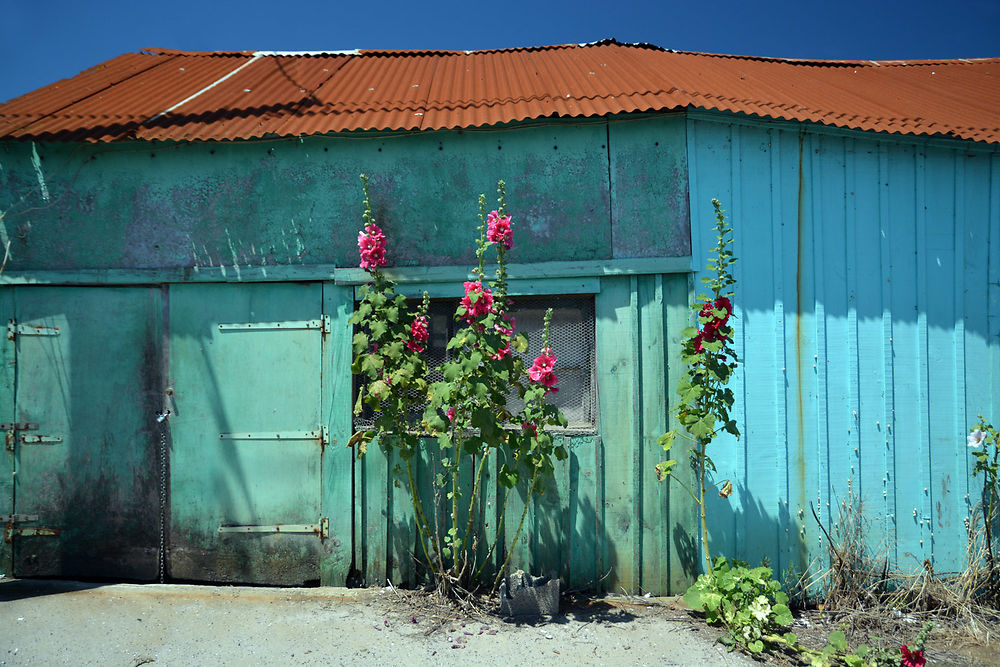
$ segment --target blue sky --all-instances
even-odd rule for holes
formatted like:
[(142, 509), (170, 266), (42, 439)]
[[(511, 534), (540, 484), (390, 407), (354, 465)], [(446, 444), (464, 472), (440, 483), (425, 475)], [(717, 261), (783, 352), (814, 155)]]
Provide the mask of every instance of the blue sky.
[(124, 53), (151, 46), (195, 50), (340, 50), (358, 48), (396, 48), (477, 49), (588, 42), (610, 37), (629, 42), (646, 42), (681, 50), (799, 58), (846, 59), (908, 59), (1000, 56), (1000, 0), (955, 0), (945, 3), (920, 0), (859, 3), (832, 2), (828, 0), (663, 1), (619, 0), (612, 2), (545, 0), (402, 2), (391, 0), (305, 2), (208, 0), (149, 3), (130, 1), (7, 0), (0, 17), (0, 101), (5, 101)]

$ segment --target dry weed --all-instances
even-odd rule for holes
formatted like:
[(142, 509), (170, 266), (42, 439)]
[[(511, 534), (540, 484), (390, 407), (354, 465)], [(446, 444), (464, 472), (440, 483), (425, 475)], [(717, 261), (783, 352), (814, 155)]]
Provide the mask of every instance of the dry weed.
[(992, 586), (985, 533), (974, 519), (969, 523), (967, 564), (962, 571), (955, 573), (936, 573), (929, 559), (913, 571), (908, 572), (891, 566), (887, 547), (880, 543), (873, 547), (868, 544), (869, 524), (861, 503), (849, 482), (847, 495), (839, 505), (839, 515), (831, 535), (816, 517), (817, 522), (828, 541), (829, 567), (801, 580), (802, 587), (812, 599), (821, 600), (818, 606), (849, 630), (901, 637), (914, 632), (926, 621), (934, 621), (939, 629), (936, 634), (946, 633), (954, 639), (970, 638), (988, 644), (998, 639), (996, 628), (1000, 626), (1000, 612), (989, 595)]

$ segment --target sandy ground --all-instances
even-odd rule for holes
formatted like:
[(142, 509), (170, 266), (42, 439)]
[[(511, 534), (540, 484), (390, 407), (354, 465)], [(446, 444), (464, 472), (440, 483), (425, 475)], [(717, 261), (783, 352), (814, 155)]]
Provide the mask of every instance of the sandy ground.
[(559, 617), (517, 622), (488, 617), (458, 619), (424, 597), (390, 589), (311, 588), (295, 589), (177, 585), (92, 584), (71, 582), (0, 580), (0, 665), (104, 665), (130, 667), (141, 665), (433, 665), (464, 664), (505, 666), (587, 664), (616, 665), (754, 665), (746, 656), (729, 653), (715, 641), (718, 633), (695, 624), (667, 598), (606, 597), (564, 604)]

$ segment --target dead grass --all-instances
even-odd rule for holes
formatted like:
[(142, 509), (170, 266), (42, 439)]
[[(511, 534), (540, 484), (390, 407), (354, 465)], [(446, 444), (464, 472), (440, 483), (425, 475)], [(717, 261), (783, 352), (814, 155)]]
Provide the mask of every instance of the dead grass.
[(937, 573), (928, 559), (908, 572), (892, 565), (885, 545), (870, 545), (870, 527), (861, 502), (849, 484), (847, 497), (843, 499), (831, 535), (817, 517), (817, 522), (827, 539), (829, 566), (821, 569), (814, 567), (795, 580), (786, 583), (793, 599), (812, 600), (813, 612), (800, 611), (800, 626), (818, 626), (822, 629), (814, 633), (818, 644), (824, 633), (840, 629), (857, 643), (898, 645), (910, 642), (927, 620), (936, 624), (930, 645), (936, 651), (958, 650), (967, 658), (957, 664), (988, 664), (995, 653), (1000, 625), (1000, 613), (991, 593), (995, 585), (991, 580), (985, 532), (974, 518), (968, 522), (968, 556), (964, 569), (956, 573)]

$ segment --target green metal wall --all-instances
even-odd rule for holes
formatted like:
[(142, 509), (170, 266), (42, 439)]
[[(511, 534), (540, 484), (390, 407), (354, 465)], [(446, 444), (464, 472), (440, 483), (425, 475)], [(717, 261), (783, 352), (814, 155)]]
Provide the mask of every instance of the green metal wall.
[[(599, 401), (599, 423), (594, 431), (561, 436), (571, 456), (555, 466), (555, 476), (528, 509), (523, 532), (516, 545), (511, 541), (524, 507), (524, 488), (512, 493), (507, 503), (501, 543), (512, 553), (511, 566), (535, 572), (557, 572), (570, 588), (662, 592), (682, 589), (697, 572), (698, 560), (693, 544), (696, 515), (690, 501), (655, 479), (654, 465), (662, 459), (654, 440), (667, 428), (669, 388), (676, 381), (671, 370), (679, 367), (680, 331), (688, 325), (689, 278), (686, 273), (601, 277), (595, 295), (596, 382)], [(409, 556), (416, 548), (415, 528), (405, 486), (398, 488), (392, 471), (398, 461), (389, 460), (381, 449), (373, 446), (354, 472), (359, 490), (355, 520), (363, 537), (357, 563), (369, 583), (413, 582)], [(488, 467), (484, 511), (487, 524), (498, 525), (504, 493), (496, 488), (495, 477), (499, 461)], [(432, 461), (424, 459), (416, 467), (425, 502), (431, 498)], [(428, 441), (430, 452), (436, 448), (436, 441)]]
[(118, 144), (0, 143), (0, 246), (11, 241), (5, 271), (184, 268), (192, 275), (221, 273), (238, 281), (278, 266), (357, 265), (356, 231), (360, 223), (360, 172), (370, 174), (376, 216), (387, 232), (393, 266), (471, 265), (475, 259), (468, 227), (475, 227), (478, 194), (485, 193), (492, 207), (497, 179), (506, 179), (517, 235), (516, 262), (598, 260), (643, 257), (685, 257), (688, 251), (684, 118), (677, 116), (614, 121), (558, 122), (494, 129), (405, 134), (347, 135), (230, 143), (164, 144), (133, 142)]
[[(527, 531), (513, 550), (513, 564), (562, 574), (571, 586), (662, 592), (681, 588), (697, 567), (690, 534), (695, 514), (652, 475), (660, 454), (651, 443), (663, 430), (689, 295), (685, 123), (679, 115), (589, 122), (550, 122), (504, 128), (405, 135), (362, 135), (216, 144), (0, 144), (0, 243), (9, 253), (0, 281), (0, 308), (7, 319), (19, 317), (11, 293), (85, 288), (98, 295), (126, 288), (153, 293), (157, 330), (133, 375), (157, 386), (141, 408), (110, 400), (102, 418), (110, 430), (133, 423), (134, 440), (90, 438), (73, 444), (101, 466), (129, 474), (140, 493), (133, 512), (156, 537), (159, 436), (166, 434), (169, 450), (165, 512), (166, 576), (194, 580), (343, 584), (353, 562), (370, 583), (407, 580), (414, 543), (407, 502), (391, 484), (390, 467), (377, 450), (357, 464), (343, 446), (351, 432), (350, 315), (360, 271), (355, 269), (360, 207), (359, 171), (370, 173), (377, 217), (388, 233), (390, 258), (409, 288), (453, 296), (472, 262), (478, 192), (491, 198), (497, 177), (505, 179), (517, 231), (513, 288), (523, 294), (590, 293), (595, 299), (599, 420), (593, 432), (567, 435), (571, 458), (559, 467), (551, 489), (529, 509)], [(330, 429), (329, 443), (296, 453), (318, 488), (319, 513), (330, 521), (328, 537), (218, 533), (219, 526), (311, 523), (311, 515), (293, 516), (287, 499), (266, 480), (282, 478), (275, 442), (220, 440), (220, 433), (298, 428), (268, 416), (289, 413), (318, 399), (320, 421)], [(248, 348), (242, 361), (232, 336), (219, 334), (219, 324), (302, 320), (308, 311), (329, 316), (333, 326), (322, 336), (319, 372), (291, 377), (282, 336)], [(58, 396), (68, 410), (78, 410), (94, 397), (94, 385), (73, 379)], [(13, 416), (16, 402), (13, 374), (0, 388), (0, 405)], [(300, 297), (274, 296), (285, 289), (317, 303), (298, 314), (285, 310)], [(24, 498), (7, 485), (0, 507), (16, 512)], [(70, 489), (90, 479), (70, 466), (60, 473)], [(127, 576), (110, 565), (95, 576), (156, 577), (147, 569)], [(11, 479), (18, 457), (6, 452), (1, 484)], [(90, 529), (98, 541), (114, 528), (97, 519)], [(83, 320), (70, 318), (62, 324), (67, 336), (79, 332)], [(66, 364), (67, 377), (80, 378), (78, 354)], [(108, 316), (100, 300), (90, 305), (89, 319)], [(69, 539), (65, 548), (78, 560), (89, 555)], [(163, 428), (155, 414), (169, 405), (173, 412)], [(130, 467), (123, 462), (138, 451), (147, 463)], [(147, 565), (159, 546), (144, 544)], [(508, 516), (520, 513), (516, 499), (507, 506)], [(65, 529), (66, 516), (48, 519)]]

